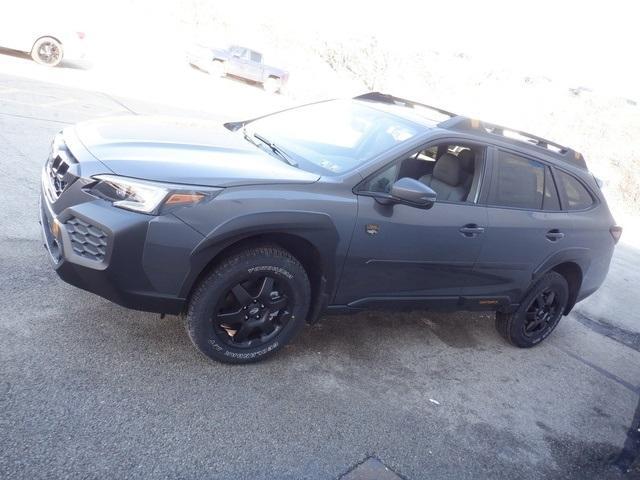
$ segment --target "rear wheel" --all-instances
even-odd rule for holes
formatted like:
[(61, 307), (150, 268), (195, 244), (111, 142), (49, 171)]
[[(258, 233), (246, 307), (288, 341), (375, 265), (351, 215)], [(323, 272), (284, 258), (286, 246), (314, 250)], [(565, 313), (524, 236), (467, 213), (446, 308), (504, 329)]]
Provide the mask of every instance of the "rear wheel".
[(281, 80), (275, 77), (269, 77), (264, 81), (263, 86), (264, 90), (270, 93), (275, 93), (279, 92), (282, 86), (282, 84)]
[(285, 250), (278, 247), (259, 247), (244, 251), (226, 260), (211, 272), (196, 289), (190, 301), (186, 321), (188, 335), (196, 347), (205, 355), (212, 359), (228, 363), (247, 363), (260, 360), (276, 352), (292, 339), (302, 329), (309, 308), (310, 286), (305, 270), (299, 262)]
[(503, 337), (514, 345), (523, 348), (527, 348), (537, 345), (547, 337), (556, 327), (560, 320), (568, 301), (569, 295), (568, 281), (560, 274), (552, 271), (547, 273), (533, 285), (516, 311), (509, 314), (500, 312), (496, 313), (496, 328)]
[(49, 66), (55, 66), (59, 65), (63, 57), (63, 51), (62, 44), (55, 39), (50, 37), (45, 37), (36, 41), (32, 48), (31, 55), (32, 59), (38, 63)]

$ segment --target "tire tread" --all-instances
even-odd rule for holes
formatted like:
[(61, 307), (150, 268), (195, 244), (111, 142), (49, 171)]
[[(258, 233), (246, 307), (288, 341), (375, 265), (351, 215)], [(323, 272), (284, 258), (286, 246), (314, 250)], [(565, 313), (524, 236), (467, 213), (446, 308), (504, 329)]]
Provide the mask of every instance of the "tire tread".
[[(198, 284), (190, 298), (186, 314), (184, 317), (185, 329), (191, 341), (202, 354), (211, 360), (217, 360), (229, 363), (250, 363), (262, 360), (278, 351), (283, 345), (270, 351), (265, 354), (248, 359), (232, 357), (218, 357), (214, 359), (201, 350), (197, 342), (197, 335), (194, 329), (196, 311), (203, 302), (203, 298), (212, 287), (229, 273), (237, 269), (238, 265), (245, 264), (264, 257), (273, 258), (280, 258), (292, 263), (305, 274), (296, 279), (303, 282), (302, 287), (306, 292), (310, 292), (310, 283), (304, 267), (290, 252), (276, 245), (262, 245), (241, 250), (224, 260), (218, 265)], [(300, 321), (291, 338), (295, 337), (304, 324), (304, 321)]]

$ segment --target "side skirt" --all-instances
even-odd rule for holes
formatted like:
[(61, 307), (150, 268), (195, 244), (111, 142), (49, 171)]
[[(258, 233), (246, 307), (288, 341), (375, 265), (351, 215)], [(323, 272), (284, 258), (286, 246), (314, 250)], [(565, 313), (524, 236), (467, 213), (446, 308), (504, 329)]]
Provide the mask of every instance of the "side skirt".
[(511, 299), (507, 296), (490, 297), (480, 296), (449, 296), (447, 297), (370, 297), (357, 300), (346, 305), (329, 305), (325, 310), (325, 314), (347, 314), (369, 309), (400, 310), (466, 311), (494, 311), (498, 310), (508, 312), (512, 311), (519, 305), (511, 303)]

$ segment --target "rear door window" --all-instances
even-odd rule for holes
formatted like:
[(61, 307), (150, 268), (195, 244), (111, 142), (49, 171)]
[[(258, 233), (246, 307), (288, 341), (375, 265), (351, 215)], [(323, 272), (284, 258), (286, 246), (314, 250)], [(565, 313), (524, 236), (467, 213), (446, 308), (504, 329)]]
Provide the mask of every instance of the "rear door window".
[(562, 197), (564, 210), (581, 210), (589, 208), (593, 203), (593, 199), (591, 195), (581, 182), (571, 175), (560, 170), (554, 169), (554, 175), (558, 182), (558, 188)]
[(543, 209), (543, 201), (545, 186), (545, 166), (538, 162), (507, 152), (498, 149), (488, 201), (489, 205), (538, 210)]

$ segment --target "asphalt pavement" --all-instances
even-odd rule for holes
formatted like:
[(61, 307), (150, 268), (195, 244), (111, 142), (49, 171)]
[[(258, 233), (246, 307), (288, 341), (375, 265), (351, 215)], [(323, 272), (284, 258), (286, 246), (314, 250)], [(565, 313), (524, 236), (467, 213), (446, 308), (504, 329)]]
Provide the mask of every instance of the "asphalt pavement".
[(53, 135), (67, 124), (107, 115), (158, 113), (226, 118), (234, 112), (194, 112), (0, 73), (0, 479), (83, 478), (363, 479), (368, 478), (439, 479), (640, 478), (640, 297), (638, 293), (640, 249), (626, 242), (618, 247), (606, 286), (562, 321), (554, 334), (543, 344), (527, 351), (508, 346), (495, 331), (491, 314), (461, 314), (368, 312), (346, 317), (328, 317), (304, 330), (295, 342), (269, 361), (246, 366), (231, 366), (208, 362), (190, 345), (180, 318), (130, 311), (61, 282), (53, 272), (40, 239), (37, 210), (40, 171)]

